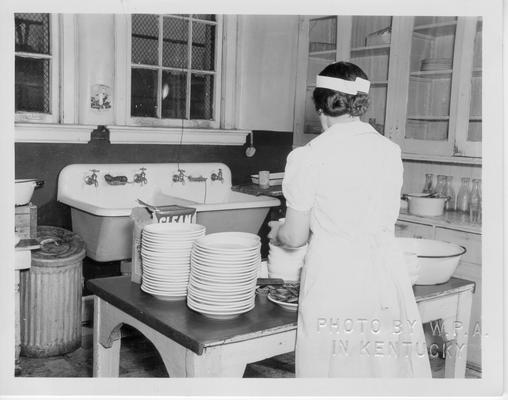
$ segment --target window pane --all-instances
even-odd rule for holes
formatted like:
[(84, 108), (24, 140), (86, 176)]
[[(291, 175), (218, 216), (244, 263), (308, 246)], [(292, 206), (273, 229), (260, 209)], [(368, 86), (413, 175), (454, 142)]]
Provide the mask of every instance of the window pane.
[(192, 68), (202, 70), (214, 70), (215, 39), (215, 26), (197, 22), (194, 22), (192, 28)]
[(133, 67), (131, 75), (131, 116), (148, 117), (157, 117), (157, 70), (141, 69), (134, 69)]
[(49, 25), (49, 14), (15, 13), (15, 51), (20, 52), (25, 52), (43, 54), (50, 54), (50, 48), (49, 44), (50, 40)]
[(159, 19), (157, 15), (139, 14), (132, 14), (132, 63), (151, 65), (158, 65), (158, 46), (159, 24)]
[(169, 17), (164, 17), (163, 24), (163, 66), (170, 67), (185, 68), (187, 67), (188, 53), (188, 21)]
[(214, 79), (213, 75), (203, 74), (192, 74), (191, 79), (191, 91), (190, 114), (190, 119), (205, 119), (209, 120), (213, 119), (213, 87)]
[(193, 18), (201, 19), (204, 20), (215, 21), (215, 15), (211, 14), (195, 14), (194, 13)]
[(46, 59), (36, 59), (21, 57), (15, 57), (15, 110), (33, 112), (50, 113), (50, 61)]
[(186, 83), (187, 81), (185, 72), (171, 71), (163, 71), (162, 76), (162, 118), (176, 118), (180, 119), (185, 118), (186, 112)]

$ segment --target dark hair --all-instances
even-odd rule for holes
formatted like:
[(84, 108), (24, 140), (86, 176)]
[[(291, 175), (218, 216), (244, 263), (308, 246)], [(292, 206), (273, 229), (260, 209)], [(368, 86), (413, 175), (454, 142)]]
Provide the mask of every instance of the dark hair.
[[(369, 95), (365, 93), (359, 93), (355, 95), (348, 94), (325, 88), (315, 88), (313, 92), (313, 98), (316, 110), (317, 111), (321, 110), (326, 115), (334, 117), (340, 116), (346, 114), (353, 116), (361, 116), (366, 112), (369, 105)], [(358, 77), (368, 80), (367, 75), (357, 65), (347, 62), (337, 62), (327, 66), (321, 71), (319, 75), (342, 79), (350, 81), (354, 81)]]

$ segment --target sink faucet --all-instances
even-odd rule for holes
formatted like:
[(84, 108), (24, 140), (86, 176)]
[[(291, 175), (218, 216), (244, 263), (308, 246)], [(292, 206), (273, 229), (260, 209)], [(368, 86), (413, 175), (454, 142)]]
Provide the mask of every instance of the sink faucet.
[(178, 169), (178, 174), (174, 174), (172, 178), (173, 182), (180, 182), (183, 184), (185, 184), (185, 174), (184, 176), (185, 170), (181, 169)]
[(220, 181), (222, 183), (224, 182), (223, 173), (222, 174), (222, 169), (219, 168), (218, 173), (212, 173), (211, 178), (212, 181)]
[(98, 185), (97, 172), (101, 172), (99, 171), (101, 170), (93, 169), (89, 171), (93, 172), (92, 173), (92, 175), (86, 176), (85, 179), (85, 183), (88, 185), (94, 185), (96, 188)]
[(140, 183), (141, 185), (146, 184), (147, 184), (147, 180), (145, 170), (146, 172), (146, 168), (142, 167), (141, 169), (140, 167), (140, 172), (135, 174), (134, 177), (134, 182), (136, 183)]

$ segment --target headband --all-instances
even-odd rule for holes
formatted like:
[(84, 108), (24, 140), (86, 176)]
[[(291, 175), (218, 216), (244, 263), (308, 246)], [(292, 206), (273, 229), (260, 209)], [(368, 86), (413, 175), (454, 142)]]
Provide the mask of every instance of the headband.
[(316, 83), (316, 87), (325, 88), (353, 95), (357, 95), (359, 91), (368, 94), (370, 86), (370, 81), (357, 77), (355, 81), (344, 80), (339, 78), (317, 75)]

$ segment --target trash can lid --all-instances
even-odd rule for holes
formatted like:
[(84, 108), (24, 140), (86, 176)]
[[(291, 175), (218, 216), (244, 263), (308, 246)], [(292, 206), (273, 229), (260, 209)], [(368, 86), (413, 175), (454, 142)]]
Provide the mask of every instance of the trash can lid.
[(85, 256), (85, 244), (79, 235), (68, 230), (62, 228), (50, 226), (38, 226), (37, 231), (37, 239), (40, 243), (40, 249), (36, 251), (32, 251), (32, 265), (48, 267), (55, 267), (68, 265), (82, 260)]

